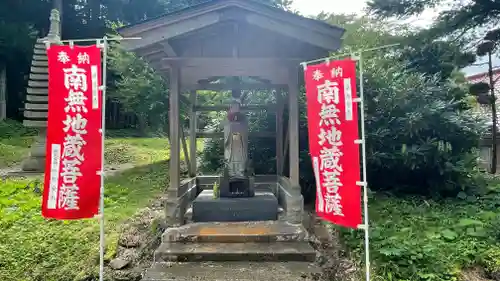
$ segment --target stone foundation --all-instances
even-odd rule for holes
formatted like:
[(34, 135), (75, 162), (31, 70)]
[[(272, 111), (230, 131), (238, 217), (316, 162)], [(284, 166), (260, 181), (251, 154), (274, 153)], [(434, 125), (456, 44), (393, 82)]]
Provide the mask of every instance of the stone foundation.
[(257, 221), (278, 220), (278, 201), (276, 197), (272, 192), (259, 191), (255, 192), (255, 197), (229, 198), (213, 198), (213, 190), (203, 190), (193, 202), (193, 213), (192, 218), (194, 222), (224, 222), (247, 221)]

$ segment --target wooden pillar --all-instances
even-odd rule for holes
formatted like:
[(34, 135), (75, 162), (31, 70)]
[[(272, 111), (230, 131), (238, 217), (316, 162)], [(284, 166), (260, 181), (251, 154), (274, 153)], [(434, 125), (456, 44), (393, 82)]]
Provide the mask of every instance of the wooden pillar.
[(284, 154), (283, 145), (283, 121), (284, 101), (281, 89), (276, 89), (276, 101), (277, 105), (276, 118), (276, 171), (278, 176), (282, 176), (284, 161), (283, 152)]
[(189, 151), (191, 163), (190, 171), (191, 171), (190, 177), (195, 177), (197, 173), (197, 140), (196, 136), (197, 122), (197, 114), (195, 110), (197, 99), (197, 93), (195, 89), (190, 92), (190, 108), (189, 115), (190, 113), (189, 132)]
[(288, 86), (289, 96), (289, 130), (289, 156), (290, 154), (289, 163), (290, 173), (289, 175), (293, 186), (299, 186), (299, 121), (298, 98), (299, 91), (298, 86), (298, 69), (295, 67), (291, 67), (289, 70)]
[[(177, 198), (182, 194), (179, 194), (180, 180), (180, 142), (179, 121), (180, 117), (179, 110), (180, 82), (180, 70), (178, 66), (173, 66), (170, 70), (170, 92), (169, 103), (170, 107), (169, 110), (170, 146), (170, 156), (169, 175), (170, 185), (168, 189), (168, 196), (167, 200), (174, 203), (172, 204), (167, 204), (167, 207), (172, 207), (177, 205)], [(167, 210), (167, 219), (176, 219), (174, 218), (169, 218), (169, 214), (172, 210)], [(179, 216), (183, 216), (183, 214), (179, 214)]]

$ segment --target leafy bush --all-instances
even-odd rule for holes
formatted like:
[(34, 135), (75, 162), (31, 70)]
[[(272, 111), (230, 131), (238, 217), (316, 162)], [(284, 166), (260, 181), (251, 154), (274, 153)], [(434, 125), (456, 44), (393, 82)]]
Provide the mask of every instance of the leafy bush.
[(365, 101), (368, 168), (370, 187), (377, 189), (390, 189), (408, 193), (455, 195), (465, 188), (475, 186), (471, 173), (476, 169), (477, 159), (475, 151), (480, 134), (484, 128), (484, 122), (473, 115), (465, 100), (467, 93), (461, 88), (447, 82), (439, 82), (438, 78), (430, 77), (407, 71), (403, 66), (384, 59), (374, 58), (367, 63), (365, 85)]
[[(461, 270), (481, 264), (491, 273), (500, 270), (500, 241), (498, 237), (498, 222), (500, 215), (498, 208), (500, 193), (494, 192), (480, 198), (470, 198), (466, 200), (453, 199), (440, 201), (427, 200), (419, 197), (396, 198), (379, 194), (370, 198), (370, 240), (371, 258), (375, 272), (381, 280), (436, 281), (456, 281)], [(338, 228), (342, 233), (346, 243), (360, 259), (365, 254), (362, 241), (364, 237), (363, 231)]]

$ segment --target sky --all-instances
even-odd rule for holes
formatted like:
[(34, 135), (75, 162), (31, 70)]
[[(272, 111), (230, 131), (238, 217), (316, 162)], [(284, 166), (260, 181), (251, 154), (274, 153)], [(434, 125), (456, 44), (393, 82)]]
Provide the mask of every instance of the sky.
[[(331, 13), (360, 14), (358, 15), (364, 14), (364, 8), (366, 8), (366, 4), (367, 0), (343, 0), (344, 3), (342, 4), (337, 1), (333, 0), (293, 0), (292, 5), (292, 10), (298, 10), (302, 15), (307, 16), (316, 15), (323, 11), (326, 12)], [(428, 10), (418, 17), (411, 18), (405, 21), (417, 26), (423, 26), (427, 25), (432, 22), (433, 19), (438, 13), (432, 10)]]
[[(321, 11), (333, 13), (361, 13), (365, 5), (366, 0), (350, 0), (345, 2), (344, 1), (326, 0), (293, 0), (292, 8), (301, 12), (301, 14), (306, 16), (319, 14)], [(340, 3), (339, 2), (344, 2)]]
[[(293, 0), (292, 9), (299, 11), (302, 15), (307, 16), (316, 15), (323, 11), (329, 13), (365, 14), (363, 10), (366, 6), (367, 0), (345, 0), (341, 1), (329, 0)], [(438, 12), (434, 10), (428, 10), (418, 17), (408, 19), (406, 22), (408, 22), (415, 26), (423, 27), (430, 24)], [(482, 63), (486, 63), (485, 59), (479, 59), (476, 63), (483, 65), (478, 66), (469, 66), (462, 70), (468, 75), (471, 75), (485, 71), (488, 68)], [(496, 58), (492, 61), (494, 66), (500, 66), (500, 59)]]

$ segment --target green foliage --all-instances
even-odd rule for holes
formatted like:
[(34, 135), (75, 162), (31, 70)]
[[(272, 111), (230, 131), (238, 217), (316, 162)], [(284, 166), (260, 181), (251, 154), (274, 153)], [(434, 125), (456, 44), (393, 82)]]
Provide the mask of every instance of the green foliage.
[(168, 85), (161, 76), (150, 67), (143, 59), (136, 57), (133, 53), (127, 52), (116, 45), (112, 45), (109, 54), (109, 68), (110, 78), (107, 83), (111, 83), (109, 91), (109, 97), (120, 102), (126, 112), (134, 113), (138, 117), (140, 130), (144, 130), (148, 127), (158, 130), (163, 130), (167, 122), (169, 101), (168, 103)]
[[(498, 271), (500, 263), (500, 240), (498, 240), (498, 224), (500, 217), (498, 206), (500, 195), (496, 190), (481, 198), (469, 198), (465, 200), (456, 200), (433, 201), (417, 197), (403, 198), (396, 198), (379, 194), (370, 198), (370, 235), (371, 257), (377, 277), (373, 280), (379, 280), (432, 281), (453, 281), (458, 280), (460, 271), (478, 264), (485, 266), (489, 273)], [(357, 257), (361, 258), (364, 252), (363, 246), (360, 242), (363, 238), (363, 232), (358, 230), (348, 230), (339, 228), (348, 246), (353, 249)]]
[(489, 273), (492, 274), (496, 274), (500, 273), (500, 246), (498, 245), (494, 245), (496, 246), (491, 247), (485, 251), (485, 252), (482, 256), (481, 262)]
[(374, 58), (366, 63), (365, 88), (368, 166), (369, 177), (373, 188), (387, 188), (404, 192), (416, 192), (426, 194), (436, 192), (441, 194), (450, 192), (454, 194), (463, 189), (475, 185), (470, 175), (476, 165), (476, 156), (474, 150), (482, 128), (473, 116), (464, 100), (467, 92), (450, 84), (405, 70), (404, 66), (395, 64), (388, 60)]
[[(433, 37), (449, 35), (454, 35), (454, 40), (460, 40), (465, 43), (472, 38), (477, 38), (482, 36), (484, 31), (480, 29), (484, 27), (494, 26), (497, 22), (498, 16), (500, 13), (500, 5), (499, 1), (472, 1), (465, 3), (458, 0), (449, 1), (441, 0), (399, 0), (395, 1), (377, 0), (372, 0), (368, 2), (369, 10), (375, 14), (384, 17), (392, 17), (419, 16), (426, 8), (447, 7), (449, 9), (443, 9), (439, 14), (436, 21), (430, 30), (429, 36)], [(477, 31), (468, 33), (466, 31)]]
[[(385, 49), (378, 52), (368, 52), (363, 55), (368, 58), (379, 53), (389, 54), (392, 60), (406, 64), (407, 69), (423, 73), (427, 75), (436, 75), (443, 81), (448, 80), (456, 69), (460, 69), (474, 62), (476, 56), (470, 52), (462, 52), (460, 44), (452, 41), (437, 40), (425, 32), (421, 31), (415, 31), (411, 26), (384, 20), (367, 17), (360, 17), (353, 15), (320, 14), (318, 18), (333, 24), (341, 26), (346, 29), (346, 34), (344, 37), (344, 48), (339, 52), (343, 53), (349, 50), (355, 50), (378, 47), (396, 44), (400, 44), (390, 49)], [(387, 52), (392, 49), (395, 52)]]
[(490, 53), (495, 51), (495, 43), (492, 41), (485, 41), (478, 45), (477, 50), (477, 55), (480, 56), (484, 56)]
[(472, 95), (476, 95), (476, 96), (489, 93), (490, 89), (490, 85), (487, 83), (483, 82), (479, 82), (471, 85), (470, 84), (469, 91)]
[(413, 70), (430, 75), (436, 75), (443, 81), (449, 78), (456, 69), (461, 69), (469, 65), (474, 62), (476, 58), (474, 54), (469, 52), (462, 52), (460, 45), (447, 41), (433, 40), (429, 38), (425, 38), (425, 35), (419, 34), (414, 34), (407, 37), (402, 40), (402, 50), (401, 58), (408, 63), (408, 69)]

